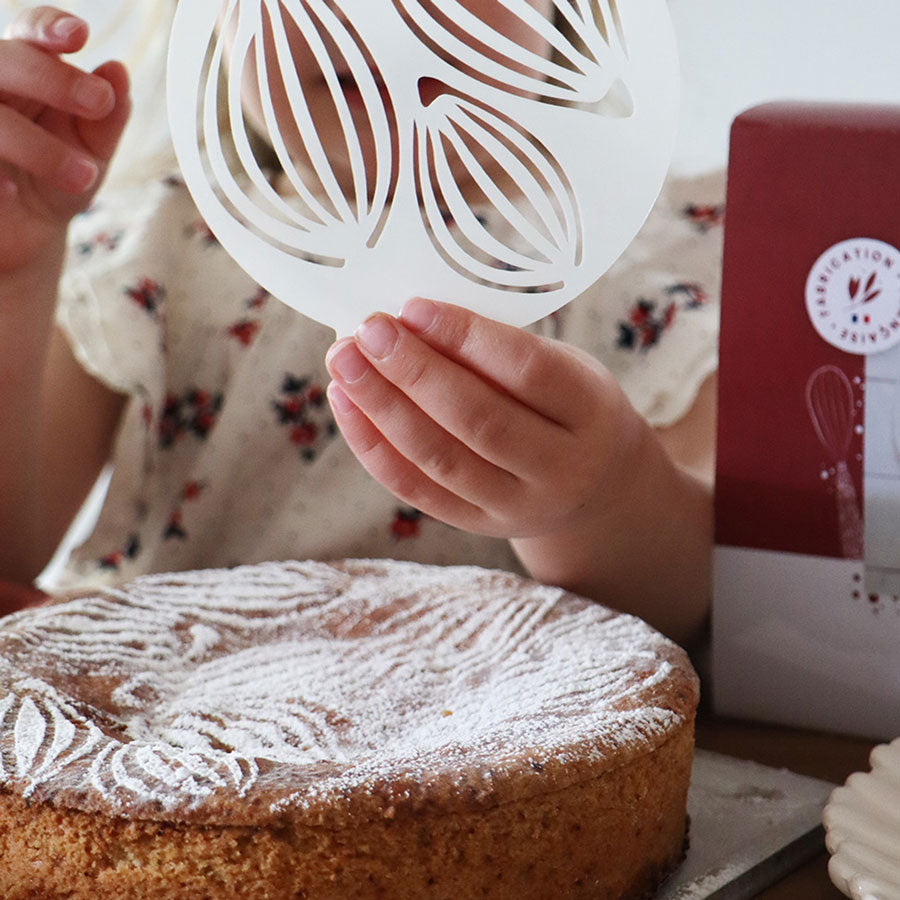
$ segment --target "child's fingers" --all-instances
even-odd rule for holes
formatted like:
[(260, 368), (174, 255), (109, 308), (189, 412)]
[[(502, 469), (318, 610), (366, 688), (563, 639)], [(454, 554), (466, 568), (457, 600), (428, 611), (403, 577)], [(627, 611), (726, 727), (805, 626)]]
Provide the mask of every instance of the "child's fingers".
[(77, 194), (90, 189), (97, 181), (101, 170), (97, 162), (84, 152), (77, 150), (16, 111), (0, 104), (0, 160), (10, 163), (40, 179), (45, 180), (66, 193)]
[(112, 111), (116, 101), (115, 90), (108, 80), (96, 74), (84, 72), (30, 44), (18, 40), (0, 43), (0, 93), (7, 103), (17, 100), (33, 101), (70, 114), (91, 119), (102, 119)]
[[(483, 458), (433, 420), (428, 409), (424, 411), (400, 389), (382, 376), (366, 362), (353, 340), (348, 339), (339, 343), (329, 354), (329, 366), (345, 393), (385, 440), (431, 480), (474, 504), (495, 508), (502, 506), (513, 494), (521, 489), (521, 484), (515, 476)], [(361, 371), (365, 373), (362, 377), (345, 380), (348, 373), (354, 375)]]
[(120, 62), (110, 61), (94, 69), (94, 76), (101, 78), (110, 85), (114, 96), (114, 105), (108, 115), (102, 119), (79, 119), (77, 127), (79, 136), (87, 149), (97, 158), (106, 162), (112, 157), (131, 112), (130, 88), (127, 70)]
[(442, 354), (499, 386), (540, 415), (569, 430), (577, 427), (587, 411), (595, 411), (601, 398), (602, 384), (606, 377), (612, 386), (612, 378), (593, 364), (589, 364), (570, 348), (556, 342), (540, 338), (521, 329), (481, 317), (462, 307), (415, 298), (405, 305), (400, 315), (400, 321)]
[[(378, 313), (366, 320), (358, 330), (355, 341), (374, 369), (452, 436), (488, 462), (528, 481), (546, 471), (546, 459), (540, 448), (557, 445), (569, 436), (565, 431), (474, 372), (445, 356), (388, 316)], [(363, 378), (343, 386), (370, 417), (377, 401), (372, 388), (378, 379)], [(335, 357), (329, 356), (333, 376), (341, 377), (333, 364)], [(391, 344), (389, 351), (378, 344)]]
[(486, 516), (480, 508), (431, 480), (416, 466), (396, 450), (336, 383), (332, 382), (328, 388), (328, 398), (346, 442), (368, 473), (401, 500), (413, 507), (456, 527), (484, 531)]
[(88, 35), (88, 25), (84, 20), (65, 11), (49, 6), (38, 6), (20, 12), (4, 29), (3, 38), (26, 41), (54, 53), (73, 53), (81, 49), (86, 42)]

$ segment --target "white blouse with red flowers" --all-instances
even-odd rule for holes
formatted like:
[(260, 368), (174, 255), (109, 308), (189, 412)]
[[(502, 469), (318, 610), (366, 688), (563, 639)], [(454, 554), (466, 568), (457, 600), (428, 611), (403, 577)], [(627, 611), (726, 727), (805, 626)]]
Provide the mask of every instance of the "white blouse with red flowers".
[[(328, 379), (323, 360), (334, 333), (268, 296), (224, 252), (201, 219), (181, 181), (173, 176), (138, 190), (107, 191), (74, 225), (57, 317), (82, 365), (100, 380), (130, 397), (115, 444), (110, 486), (92, 534), (71, 555), (54, 586), (73, 587), (120, 580), (144, 573), (292, 558), (389, 557), (443, 564), (470, 564), (517, 570), (518, 564), (506, 541), (468, 534), (431, 519), (398, 501), (364, 471), (341, 439), (324, 394)], [(724, 184), (721, 172), (704, 178), (670, 179), (641, 233), (625, 254), (591, 291), (531, 328), (595, 353), (617, 378), (637, 409), (655, 426), (674, 422), (689, 409), (700, 385), (716, 366)]]

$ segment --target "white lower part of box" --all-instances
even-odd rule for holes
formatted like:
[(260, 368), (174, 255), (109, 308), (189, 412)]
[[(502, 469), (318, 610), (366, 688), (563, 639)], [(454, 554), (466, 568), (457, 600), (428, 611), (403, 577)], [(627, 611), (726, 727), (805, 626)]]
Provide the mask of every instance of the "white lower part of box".
[(900, 345), (886, 352), (866, 357), (865, 369), (864, 508), (865, 514), (865, 581), (868, 592), (895, 595), (900, 594)]
[(863, 562), (731, 547), (715, 548), (712, 648), (712, 703), (716, 713), (884, 739), (900, 736), (900, 602), (892, 596), (871, 596), (866, 592)]

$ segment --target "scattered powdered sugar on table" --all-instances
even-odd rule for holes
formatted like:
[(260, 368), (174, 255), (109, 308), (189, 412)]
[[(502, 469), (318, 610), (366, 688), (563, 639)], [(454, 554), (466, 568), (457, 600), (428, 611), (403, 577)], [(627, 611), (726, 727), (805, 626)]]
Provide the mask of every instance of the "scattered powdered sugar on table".
[(94, 791), (113, 809), (142, 802), (160, 809), (194, 808), (222, 790), (244, 797), (255, 790), (263, 771), (284, 769), (284, 783), (300, 785), (270, 804), (274, 813), (400, 776), (408, 778), (490, 762), (497, 769), (512, 759), (563, 759), (579, 745), (614, 747), (670, 727), (676, 713), (645, 701), (670, 676), (671, 666), (659, 649), (668, 644), (640, 621), (507, 574), (457, 566), (450, 569), (393, 562), (356, 561), (342, 564), (282, 563), (141, 578), (122, 590), (110, 589), (15, 614), (0, 623), (0, 785), (30, 797), (38, 788)]

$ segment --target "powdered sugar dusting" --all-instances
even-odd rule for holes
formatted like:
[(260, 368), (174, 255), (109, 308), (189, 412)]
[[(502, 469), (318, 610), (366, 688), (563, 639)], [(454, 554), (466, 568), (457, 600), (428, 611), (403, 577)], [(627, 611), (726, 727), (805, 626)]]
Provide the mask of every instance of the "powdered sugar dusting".
[(17, 777), (21, 777), (30, 771), (39, 750), (43, 743), (47, 728), (45, 720), (30, 697), (26, 698), (19, 708), (14, 728), (16, 764)]
[[(110, 809), (196, 810), (217, 796), (265, 797), (270, 814), (296, 810), (398, 779), (410, 784), (435, 772), (485, 772), (487, 781), (525, 758), (539, 770), (543, 761), (609, 752), (671, 729), (680, 714), (653, 700), (673, 674), (666, 641), (641, 622), (503, 572), (366, 561), (333, 566), (322, 563), (284, 563), (141, 578), (128, 587), (11, 615), (0, 625), (0, 784), (28, 796), (38, 789), (67, 790), (100, 799)], [(281, 788), (276, 797), (262, 788), (276, 776)]]

